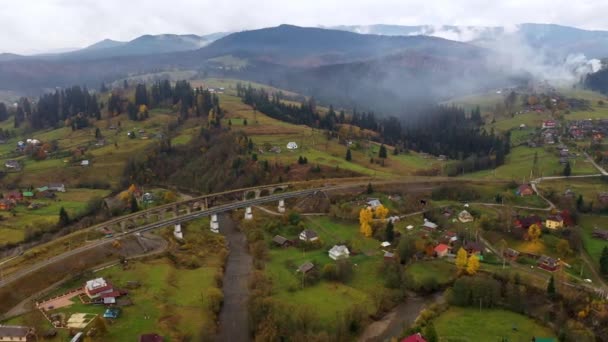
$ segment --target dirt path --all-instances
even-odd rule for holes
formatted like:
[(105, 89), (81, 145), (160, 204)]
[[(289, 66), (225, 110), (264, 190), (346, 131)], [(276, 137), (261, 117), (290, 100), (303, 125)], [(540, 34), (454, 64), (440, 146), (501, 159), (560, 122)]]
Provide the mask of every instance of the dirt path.
[(215, 341), (244, 341), (250, 341), (248, 322), (247, 302), (249, 293), (248, 284), (249, 277), (252, 270), (252, 259), (247, 250), (247, 243), (244, 234), (237, 230), (236, 225), (227, 214), (219, 216), (220, 231), (227, 239), (230, 251), (227, 260), (223, 283), (223, 288), (224, 300), (222, 309), (219, 316), (219, 332)]

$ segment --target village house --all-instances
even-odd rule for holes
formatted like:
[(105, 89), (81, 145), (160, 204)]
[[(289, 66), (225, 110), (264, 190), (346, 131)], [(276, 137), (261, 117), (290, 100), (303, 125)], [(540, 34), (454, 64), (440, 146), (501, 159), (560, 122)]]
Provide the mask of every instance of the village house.
[(426, 219), (424, 219), (424, 224), (423, 222), (422, 228), (428, 231), (435, 231), (438, 229), (438, 225)]
[(272, 240), (275, 245), (282, 247), (288, 247), (291, 245), (291, 241), (284, 237), (279, 235), (276, 235)]
[(297, 269), (298, 274), (299, 273), (306, 274), (312, 270), (313, 270), (315, 266), (314, 265), (312, 262), (307, 262), (303, 264)]
[(368, 208), (374, 210), (383, 204), (378, 200), (380, 199), (373, 198), (369, 198), (367, 202), (366, 203)]
[(452, 246), (450, 245), (454, 244), (457, 240), (458, 242), (458, 238), (456, 233), (452, 231), (446, 231), (442, 237), (441, 239), (442, 243)]
[(401, 340), (401, 342), (427, 342), (420, 333), (416, 333), (416, 334), (411, 335)]
[(1, 200), (0, 201), (0, 210), (5, 211), (9, 211), (13, 209), (15, 205), (13, 201), (7, 199), (3, 199)]
[(4, 198), (11, 201), (15, 204), (20, 202), (23, 201), (23, 196), (21, 192), (17, 191), (12, 191), (10, 192), (4, 196)]
[(0, 341), (5, 342), (3, 341), (10, 342), (27, 342), (29, 337), (34, 337), (34, 329), (27, 327), (23, 326), (9, 325), (0, 325)]
[(142, 195), (141, 199), (144, 204), (148, 204), (148, 205), (153, 203), (154, 201), (154, 195), (151, 193), (147, 192)]
[(24, 199), (26, 200), (30, 200), (34, 198), (34, 193), (31, 191), (24, 191), (22, 194)]
[(518, 187), (516, 191), (516, 195), (523, 197), (533, 195), (534, 193), (534, 191), (532, 187), (528, 184), (523, 184)]
[(509, 248), (508, 248), (504, 251), (503, 256), (507, 259), (513, 261), (515, 261), (518, 257), (520, 253), (516, 250)]
[(572, 199), (576, 196), (575, 195), (574, 191), (570, 189), (566, 189), (563, 196), (568, 199)]
[(9, 160), (5, 162), (5, 168), (9, 170), (19, 170), (21, 169), (21, 165), (18, 161), (14, 160)]
[(350, 252), (346, 246), (344, 245), (334, 245), (329, 251), (328, 253), (330, 258), (334, 260), (346, 259), (350, 257)]
[(313, 242), (318, 240), (319, 239), (318, 234), (314, 231), (309, 229), (305, 229), (307, 230), (302, 231), (299, 236), (299, 239), (305, 242)]
[(559, 269), (560, 268), (560, 264), (559, 259), (557, 259), (544, 255), (538, 259), (538, 267), (548, 271), (553, 272)]
[(117, 319), (119, 316), (121, 312), (120, 308), (116, 307), (107, 308), (103, 315), (104, 318), (109, 319)]
[(608, 240), (608, 230), (594, 229), (593, 233), (592, 231), (592, 236), (599, 239)]
[(395, 261), (396, 260), (396, 256), (395, 253), (387, 251), (385, 251), (384, 254), (383, 259), (384, 257), (384, 261), (391, 262)]
[(476, 254), (480, 255), (483, 251), (483, 245), (477, 242), (471, 241), (469, 241), (465, 244), (464, 248), (467, 252), (469, 255)]
[(62, 192), (66, 192), (66, 189), (64, 184), (60, 183), (51, 183), (48, 185), (48, 189), (49, 191)]
[(545, 222), (545, 226), (550, 229), (554, 229), (563, 228), (564, 226), (564, 221), (562, 216), (560, 215), (552, 215), (548, 217), (547, 218)]
[(111, 283), (107, 282), (104, 278), (97, 278), (92, 280), (87, 281), (84, 288), (85, 290), (85, 294), (91, 299), (95, 299), (100, 298), (104, 294), (106, 294), (114, 292), (114, 289)]
[(444, 208), (442, 212), (442, 215), (447, 218), (451, 217), (453, 215), (454, 211), (450, 208)]
[(531, 225), (536, 224), (540, 226), (542, 222), (541, 218), (535, 215), (530, 215), (532, 216), (520, 217), (518, 216), (515, 221), (514, 224), (516, 228), (527, 230)]
[(474, 219), (473, 217), (468, 211), (464, 210), (460, 212), (458, 216), (458, 220), (463, 223), (466, 223), (474, 221)]
[(448, 245), (444, 244), (438, 244), (434, 249), (435, 254), (436, 252), (436, 256), (440, 258), (443, 257), (447, 256), (450, 247)]
[(542, 125), (542, 129), (551, 129), (556, 128), (557, 124), (555, 120), (545, 120), (547, 121), (543, 121)]

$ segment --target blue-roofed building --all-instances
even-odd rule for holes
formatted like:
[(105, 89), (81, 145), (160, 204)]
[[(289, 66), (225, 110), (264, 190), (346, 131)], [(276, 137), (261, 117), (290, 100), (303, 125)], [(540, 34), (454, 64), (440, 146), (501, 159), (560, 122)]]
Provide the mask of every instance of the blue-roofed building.
[(119, 317), (121, 310), (120, 312), (120, 308), (114, 307), (110, 308), (109, 308), (104, 312), (103, 316), (104, 318), (108, 318), (115, 319)]

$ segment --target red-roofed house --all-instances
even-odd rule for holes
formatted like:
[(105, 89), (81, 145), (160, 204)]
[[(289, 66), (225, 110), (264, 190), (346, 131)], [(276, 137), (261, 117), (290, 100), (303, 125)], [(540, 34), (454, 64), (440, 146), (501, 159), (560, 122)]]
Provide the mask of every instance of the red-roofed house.
[(437, 257), (445, 257), (447, 254), (449, 250), (449, 246), (445, 244), (439, 244), (434, 248), (435, 254), (436, 252)]
[(553, 120), (545, 120), (547, 121), (543, 121), (542, 126), (543, 129), (555, 128), (557, 125), (557, 123)]
[(524, 185), (519, 186), (516, 191), (516, 194), (523, 197), (525, 196), (529, 196), (534, 194), (534, 190), (532, 188), (529, 184), (522, 184)]
[(411, 335), (401, 340), (401, 342), (426, 342), (426, 341), (419, 332), (415, 334)]
[(113, 285), (107, 282), (102, 278), (98, 278), (91, 280), (87, 281), (85, 285), (85, 292), (89, 298), (93, 299), (100, 298), (102, 295), (114, 292)]

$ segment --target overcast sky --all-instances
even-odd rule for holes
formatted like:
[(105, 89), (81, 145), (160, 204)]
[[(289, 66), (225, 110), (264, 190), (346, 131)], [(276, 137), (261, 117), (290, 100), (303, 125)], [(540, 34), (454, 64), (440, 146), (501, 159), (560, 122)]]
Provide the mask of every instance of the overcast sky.
[(398, 24), (409, 25), (428, 24), (432, 25), (451, 24), (457, 25), (512, 26), (523, 22), (553, 23), (591, 29), (608, 29), (608, 22), (605, 18), (608, 11), (608, 1), (604, 0), (425, 0), (304, 0), (141, 0), (0, 0), (0, 52), (29, 53), (83, 47), (103, 39), (128, 40), (144, 34), (177, 33), (205, 34), (222, 31), (235, 31), (272, 26), (284, 23), (306, 26), (353, 24)]

